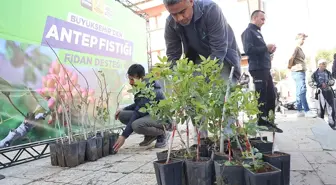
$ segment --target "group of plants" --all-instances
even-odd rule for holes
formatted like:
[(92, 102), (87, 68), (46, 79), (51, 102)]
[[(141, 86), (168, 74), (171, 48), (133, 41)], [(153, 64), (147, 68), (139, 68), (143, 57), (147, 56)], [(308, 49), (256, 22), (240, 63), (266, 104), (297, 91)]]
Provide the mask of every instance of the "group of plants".
[[(150, 81), (158, 80), (165, 81), (165, 99), (159, 102), (155, 101), (154, 87), (148, 86), (142, 81), (137, 81), (132, 93), (139, 93), (143, 96), (148, 98), (152, 101), (139, 111), (147, 112), (157, 120), (171, 120), (173, 127), (168, 150), (157, 153), (158, 161), (154, 161), (154, 166), (158, 185), (211, 185), (215, 182), (220, 185), (289, 185), (290, 161), (290, 154), (274, 151), (273, 143), (276, 135), (273, 131), (273, 142), (267, 140), (267, 137), (262, 137), (260, 133), (266, 128), (257, 125), (258, 105), (258, 94), (252, 91), (242, 91), (242, 87), (231, 83), (233, 68), (229, 79), (223, 79), (221, 75), (224, 66), (216, 61), (209, 58), (201, 57), (202, 63), (197, 65), (185, 58), (178, 60), (173, 68), (165, 56), (152, 69), (146, 76)], [(190, 145), (189, 119), (196, 128), (198, 139), (196, 145)], [(182, 149), (176, 150), (171, 149), (176, 135), (183, 145)], [(186, 137), (179, 132), (178, 126), (186, 123)], [(200, 138), (200, 131), (206, 131), (210, 133), (209, 138)], [(274, 123), (274, 115), (271, 111), (266, 120)], [(239, 115), (244, 118), (238, 120)]]
[[(89, 88), (89, 83), (83, 74), (72, 64), (75, 72), (71, 73), (59, 60), (52, 64), (48, 74), (43, 81), (44, 88), (40, 92), (48, 101), (48, 106), (51, 111), (51, 118), (48, 124), (55, 122), (60, 130), (63, 125), (66, 131), (66, 135), (60, 135), (56, 142), (50, 145), (51, 161), (52, 165), (57, 165), (63, 167), (74, 167), (87, 161), (94, 161), (105, 156), (117, 154), (113, 147), (119, 136), (112, 124), (116, 120), (111, 120), (110, 101), (111, 92), (108, 89), (105, 74), (101, 71), (96, 71), (92, 69), (96, 76), (99, 87), (99, 94), (94, 97), (95, 91)], [(78, 80), (77, 72), (82, 76), (86, 83), (86, 88), (81, 87), (77, 84)], [(89, 108), (93, 108), (93, 120), (89, 118)], [(76, 132), (71, 131), (75, 122), (79, 128)], [(119, 105), (119, 96), (123, 88), (122, 88), (117, 97), (117, 108)], [(101, 125), (98, 129), (97, 125)]]

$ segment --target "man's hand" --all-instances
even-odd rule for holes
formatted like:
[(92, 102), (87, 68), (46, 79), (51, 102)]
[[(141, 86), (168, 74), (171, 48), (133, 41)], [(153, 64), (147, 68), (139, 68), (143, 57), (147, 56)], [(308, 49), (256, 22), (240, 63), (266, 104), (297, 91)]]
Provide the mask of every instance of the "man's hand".
[(323, 89), (327, 87), (328, 86), (324, 83), (323, 82), (322, 87)]
[(126, 139), (124, 136), (119, 136), (118, 140), (116, 142), (113, 147), (115, 151), (118, 151), (121, 147), (121, 145), (122, 147)]
[(269, 53), (274, 53), (276, 49), (276, 46), (273, 44), (268, 44), (267, 46)]
[(121, 111), (120, 109), (116, 111), (115, 116), (115, 120), (118, 120), (119, 119), (119, 115)]

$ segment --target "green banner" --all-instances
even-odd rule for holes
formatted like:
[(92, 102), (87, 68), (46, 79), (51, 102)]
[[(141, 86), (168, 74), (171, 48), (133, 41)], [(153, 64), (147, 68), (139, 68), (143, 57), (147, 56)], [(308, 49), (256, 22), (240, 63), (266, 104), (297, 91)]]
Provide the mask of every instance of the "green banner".
[[(0, 8), (0, 140), (0, 148), (30, 142), (53, 138), (66, 135), (69, 122), (73, 133), (83, 132), (83, 117), (79, 108), (84, 100), (89, 104), (88, 113), (89, 117), (88, 121), (84, 121), (87, 129), (92, 127), (100, 129), (114, 127), (116, 123), (113, 117), (117, 106), (128, 104), (132, 101), (132, 95), (126, 91), (130, 88), (126, 74), (128, 67), (134, 63), (141, 63), (147, 70), (146, 21), (119, 3), (113, 0), (14, 0), (2, 2)], [(108, 106), (110, 114), (110, 119), (101, 119), (97, 105), (101, 107)], [(33, 124), (24, 123), (25, 116), (29, 113), (33, 113), (37, 121)], [(102, 92), (109, 95), (109, 100), (105, 104), (101, 102)], [(57, 115), (65, 117), (66, 113), (71, 120), (60, 120), (61, 124), (57, 124)], [(103, 78), (106, 82), (106, 89), (102, 82)], [(51, 105), (51, 101), (57, 101), (56, 105)], [(62, 102), (70, 104), (61, 107)]]

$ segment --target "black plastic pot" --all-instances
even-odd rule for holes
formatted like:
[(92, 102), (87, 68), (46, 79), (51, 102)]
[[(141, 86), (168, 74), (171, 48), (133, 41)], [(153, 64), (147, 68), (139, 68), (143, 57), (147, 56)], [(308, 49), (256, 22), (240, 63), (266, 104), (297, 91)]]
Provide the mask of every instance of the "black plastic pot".
[(102, 153), (103, 151), (102, 156), (104, 157), (109, 155), (109, 145), (110, 147), (109, 143), (109, 139), (110, 135), (108, 132), (104, 132), (103, 139), (103, 149)]
[(51, 143), (49, 146), (50, 150), (50, 154), (51, 164), (53, 166), (58, 166), (57, 154), (56, 150), (57, 152), (57, 148), (56, 143)]
[[(211, 157), (211, 152), (208, 150), (212, 147), (210, 146), (205, 144), (201, 144), (199, 148), (199, 153), (200, 157), (204, 157), (206, 158)], [(192, 149), (197, 150), (197, 145), (195, 144), (191, 146), (190, 149), (192, 150), (194, 150)]]
[(78, 156), (79, 164), (81, 164), (85, 163), (85, 157), (87, 142), (86, 140), (83, 140), (79, 141), (79, 152)]
[(87, 141), (86, 150), (85, 155), (86, 153), (86, 159), (89, 161), (96, 161), (98, 159), (97, 152), (97, 142), (96, 138), (89, 138)]
[(156, 161), (154, 163), (154, 168), (157, 181), (157, 184), (160, 185), (183, 185), (185, 184), (185, 180), (183, 178), (183, 172), (184, 174), (183, 167), (183, 161), (181, 160), (171, 159), (168, 164), (165, 164), (166, 160), (162, 160)]
[(64, 154), (66, 167), (74, 167), (79, 165), (79, 157), (78, 159), (79, 153), (79, 143), (77, 142), (75, 143), (67, 144), (69, 143), (63, 144), (63, 146)]
[(209, 158), (201, 158), (201, 160), (197, 162), (197, 161), (190, 160), (186, 160), (185, 163), (186, 168), (187, 184), (190, 185), (213, 185), (215, 180), (214, 177), (214, 165), (213, 161)]
[(117, 153), (117, 151), (115, 151), (113, 147), (117, 140), (119, 136), (119, 134), (117, 133), (112, 133), (109, 137), (109, 154), (113, 155)]
[(226, 166), (224, 163), (224, 161), (215, 161), (214, 163), (215, 167), (216, 179), (217, 185), (228, 185), (226, 184), (233, 185), (245, 185), (244, 171), (244, 167), (242, 166)]
[(289, 185), (290, 183), (290, 154), (285, 153), (281, 152), (274, 152), (274, 154), (265, 154), (263, 155), (263, 159), (266, 163), (267, 162), (272, 165), (281, 170), (281, 184), (279, 185)]
[(97, 153), (98, 159), (103, 157), (103, 138), (100, 132), (99, 131), (96, 135), (97, 147)]
[(280, 185), (281, 183), (281, 171), (277, 168), (265, 162), (264, 165), (265, 165), (272, 169), (272, 171), (268, 172), (260, 173), (256, 173), (247, 168), (244, 168), (244, 173), (246, 185)]
[(60, 167), (66, 167), (65, 159), (64, 154), (63, 145), (60, 143), (56, 143), (56, 152), (58, 164)]
[(273, 142), (266, 141), (256, 140), (252, 140), (250, 141), (252, 146), (258, 149), (260, 153), (270, 153), (272, 151), (273, 143)]

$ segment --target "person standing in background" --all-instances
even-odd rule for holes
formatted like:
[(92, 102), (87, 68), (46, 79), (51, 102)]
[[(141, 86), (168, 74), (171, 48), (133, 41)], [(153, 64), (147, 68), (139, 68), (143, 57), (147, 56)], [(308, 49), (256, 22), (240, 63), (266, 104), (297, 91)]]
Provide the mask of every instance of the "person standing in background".
[(292, 72), (292, 77), (296, 83), (296, 101), (298, 113), (297, 114), (298, 117), (305, 117), (314, 118), (318, 115), (310, 111), (307, 100), (306, 95), (307, 90), (306, 83), (306, 74), (307, 66), (305, 60), (305, 55), (302, 49), (303, 43), (304, 45), (305, 40), (308, 36), (304, 33), (300, 33), (296, 35), (296, 39), (297, 45), (292, 56), (289, 61), (288, 66), (288, 70), (289, 68)]
[(270, 70), (271, 70), (271, 56), (275, 51), (277, 47), (273, 44), (266, 44), (261, 33), (261, 28), (264, 24), (265, 20), (265, 14), (262, 10), (257, 10), (252, 13), (251, 18), (251, 22), (248, 26), (246, 30), (242, 34), (242, 40), (245, 53), (248, 57), (249, 71), (252, 77), (255, 86), (255, 90), (259, 93), (259, 97), (258, 101), (260, 105), (259, 108), (261, 114), (258, 115), (258, 126), (266, 126), (271, 131), (282, 133), (283, 131), (275, 125), (263, 119), (268, 118), (269, 112), (272, 111), (275, 113), (275, 94), (274, 85)]

